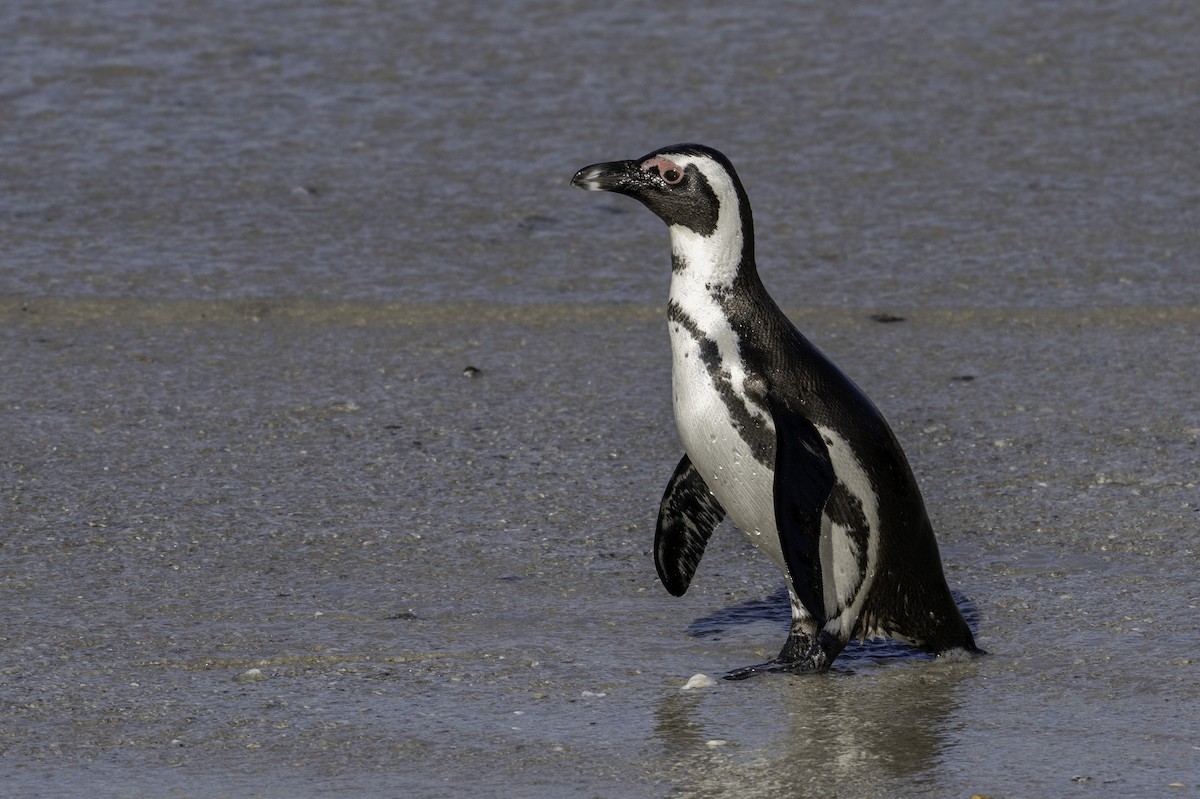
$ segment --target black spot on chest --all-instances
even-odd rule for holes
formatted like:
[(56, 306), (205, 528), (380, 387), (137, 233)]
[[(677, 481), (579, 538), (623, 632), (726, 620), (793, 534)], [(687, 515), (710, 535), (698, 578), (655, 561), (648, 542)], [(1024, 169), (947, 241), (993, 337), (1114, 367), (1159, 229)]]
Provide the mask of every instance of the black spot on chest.
[[(774, 465), (776, 443), (773, 431), (768, 428), (761, 415), (754, 413), (750, 402), (753, 398), (743, 394), (734, 386), (731, 371), (721, 358), (718, 346), (675, 301), (671, 301), (668, 307), (668, 318), (671, 323), (686, 332), (696, 342), (700, 357), (712, 386), (727, 411), (734, 431), (745, 441), (755, 460), (770, 468)], [(759, 386), (765, 382), (752, 377), (749, 382), (753, 386)]]

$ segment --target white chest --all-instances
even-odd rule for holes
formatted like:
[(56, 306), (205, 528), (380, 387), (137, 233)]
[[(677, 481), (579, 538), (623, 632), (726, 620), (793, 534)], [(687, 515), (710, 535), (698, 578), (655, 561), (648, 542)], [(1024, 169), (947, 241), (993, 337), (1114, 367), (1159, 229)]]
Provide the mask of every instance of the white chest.
[(680, 306), (687, 319), (671, 319), (669, 326), (673, 360), (672, 375), (675, 422), (686, 453), (734, 523), (781, 567), (785, 568), (775, 523), (773, 489), (773, 467), (756, 459), (749, 443), (735, 422), (731, 406), (750, 409), (742, 412), (742, 422), (773, 432), (773, 424), (769, 417), (746, 399), (745, 376), (737, 351), (737, 337), (716, 307), (709, 308), (692, 302), (690, 312)]

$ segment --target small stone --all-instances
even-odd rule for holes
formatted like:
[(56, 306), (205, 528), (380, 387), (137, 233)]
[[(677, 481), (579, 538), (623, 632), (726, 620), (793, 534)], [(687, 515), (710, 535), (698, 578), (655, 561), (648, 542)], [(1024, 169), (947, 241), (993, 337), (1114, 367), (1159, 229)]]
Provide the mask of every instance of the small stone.
[(242, 684), (258, 682), (266, 680), (267, 676), (258, 668), (251, 668), (234, 677), (234, 681)]
[(710, 688), (717, 684), (713, 678), (701, 673), (696, 673), (682, 686), (681, 690), (688, 690), (700, 688)]

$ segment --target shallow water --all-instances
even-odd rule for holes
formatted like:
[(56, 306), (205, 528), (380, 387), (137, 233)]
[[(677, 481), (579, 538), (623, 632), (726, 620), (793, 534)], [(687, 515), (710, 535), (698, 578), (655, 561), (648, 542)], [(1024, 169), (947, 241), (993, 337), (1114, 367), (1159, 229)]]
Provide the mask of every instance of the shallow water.
[[(0, 350), (3, 354), (0, 534), (0, 779), (11, 796), (907, 796), (1192, 795), (1200, 788), (1196, 466), (1200, 435), (1195, 363), (1200, 324), (1195, 88), (1199, 23), (1186, 5), (1065, 3), (794, 6), (670, 6), (638, 11), (557, 4), (330, 4), (108, 3), (100, 15), (88, 4), (6, 4), (0, 18), (10, 44), (0, 51)], [(694, 673), (717, 675), (775, 654), (786, 632), (778, 574), (729, 527), (719, 531), (687, 597), (672, 599), (658, 586), (649, 552), (658, 497), (680, 453), (670, 414), (665, 323), (667, 243), (659, 222), (630, 201), (569, 190), (575, 168), (685, 139), (717, 145), (737, 162), (756, 208), (763, 278), (802, 329), (869, 391), (893, 424), (923, 485), (952, 586), (970, 607), (986, 659), (933, 661), (893, 647), (856, 646), (824, 677), (772, 677), (680, 691)]]

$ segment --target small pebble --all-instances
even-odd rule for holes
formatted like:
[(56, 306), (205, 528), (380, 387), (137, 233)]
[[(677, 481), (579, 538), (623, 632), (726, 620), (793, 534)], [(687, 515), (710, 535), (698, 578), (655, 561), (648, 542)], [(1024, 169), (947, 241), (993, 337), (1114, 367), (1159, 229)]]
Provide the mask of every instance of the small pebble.
[(682, 687), (681, 690), (689, 690), (699, 688), (710, 688), (717, 684), (715, 680), (705, 674), (697, 673), (690, 678)]
[(250, 683), (262, 681), (267, 679), (266, 675), (258, 668), (251, 668), (234, 677), (234, 681), (238, 683)]

